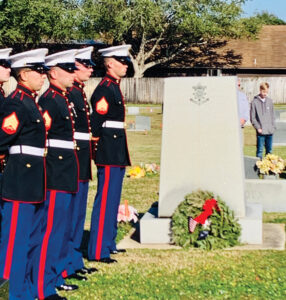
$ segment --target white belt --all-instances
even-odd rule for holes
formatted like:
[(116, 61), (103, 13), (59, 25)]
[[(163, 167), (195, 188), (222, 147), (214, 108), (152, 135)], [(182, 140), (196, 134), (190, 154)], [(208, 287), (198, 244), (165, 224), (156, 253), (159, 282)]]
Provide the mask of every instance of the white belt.
[(40, 148), (31, 146), (21, 145), (14, 145), (16, 146), (11, 146), (9, 149), (9, 154), (25, 154), (30, 155), (39, 156), (43, 157), (45, 152), (45, 148)]
[(102, 125), (102, 127), (109, 128), (114, 128), (123, 129), (124, 127), (124, 122), (116, 121), (105, 121)]
[(79, 140), (85, 140), (89, 141), (90, 139), (90, 134), (88, 133), (78, 132), (74, 132), (74, 139)]
[(70, 149), (74, 149), (75, 147), (75, 145), (73, 141), (60, 140), (56, 139), (48, 139), (46, 142), (46, 146), (51, 147), (59, 148)]

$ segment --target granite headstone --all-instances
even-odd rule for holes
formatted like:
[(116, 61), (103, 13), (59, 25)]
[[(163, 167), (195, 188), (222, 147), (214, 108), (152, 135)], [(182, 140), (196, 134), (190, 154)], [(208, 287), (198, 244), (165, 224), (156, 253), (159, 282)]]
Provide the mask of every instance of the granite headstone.
[(133, 106), (128, 106), (127, 109), (127, 114), (130, 115), (139, 115), (140, 113), (140, 111), (139, 107)]

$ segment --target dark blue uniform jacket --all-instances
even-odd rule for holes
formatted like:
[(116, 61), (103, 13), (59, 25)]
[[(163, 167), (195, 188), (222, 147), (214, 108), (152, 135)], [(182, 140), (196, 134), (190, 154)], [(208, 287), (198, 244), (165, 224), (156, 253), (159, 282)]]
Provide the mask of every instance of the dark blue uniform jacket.
[(95, 162), (97, 165), (126, 166), (130, 165), (130, 161), (128, 149), (125, 129), (102, 127), (103, 123), (106, 121), (114, 121), (125, 122), (125, 106), (123, 97), (119, 85), (120, 81), (107, 74), (102, 80), (96, 88), (91, 98), (92, 111), (91, 118), (92, 135), (95, 137), (99, 137), (95, 158)]
[[(8, 153), (9, 147), (21, 145), (30, 146), (45, 149), (46, 132), (43, 118), (38, 106), (35, 102), (36, 94), (19, 83), (16, 89), (5, 101), (2, 107), (0, 118), (1, 125), (0, 132), (0, 154)], [(2, 177), (2, 199), (9, 201), (17, 201), (31, 203), (38, 203), (44, 201), (45, 197), (45, 157), (20, 153), (9, 155), (8, 161)]]
[[(5, 94), (1, 84), (0, 85), (0, 115), (1, 117), (2, 106), (4, 103), (5, 98)], [(0, 172), (1, 174), (4, 170), (4, 168), (6, 164), (6, 159), (8, 158), (3, 158), (5, 159), (1, 159), (0, 162)], [(1, 189), (0, 191), (0, 196), (1, 194)]]
[[(42, 109), (48, 135), (47, 137), (48, 143), (50, 139), (59, 141), (59, 143), (66, 142), (74, 142), (73, 137), (73, 117), (69, 107), (67, 93), (54, 85), (50, 85), (49, 89), (40, 97), (39, 104)], [(48, 151), (46, 159), (47, 181), (47, 189), (74, 193), (78, 191), (78, 162), (75, 147), (71, 149), (56, 147), (52, 147), (48, 146)]]
[(5, 94), (3, 89), (1, 85), (0, 86), (0, 107), (1, 109), (1, 105), (2, 105), (5, 98)]
[[(74, 126), (75, 132), (80, 134), (84, 133), (87, 135), (91, 135), (90, 118), (90, 112), (89, 105), (87, 101), (87, 98), (83, 89), (85, 84), (75, 81), (73, 86), (69, 90), (68, 97), (74, 117)], [(91, 177), (91, 145), (90, 140), (84, 140), (75, 138), (77, 146), (77, 153), (80, 169), (79, 181), (88, 181)]]

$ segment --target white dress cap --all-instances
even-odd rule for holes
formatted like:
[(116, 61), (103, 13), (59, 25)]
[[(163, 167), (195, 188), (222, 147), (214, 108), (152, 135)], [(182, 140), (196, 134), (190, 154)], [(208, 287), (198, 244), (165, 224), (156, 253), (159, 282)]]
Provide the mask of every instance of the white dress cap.
[(99, 54), (100, 52), (103, 57), (128, 57), (129, 55), (129, 51), (131, 47), (132, 46), (128, 44), (126, 45), (115, 46), (98, 50)]
[(47, 56), (45, 61), (47, 66), (50, 67), (51, 67), (63, 64), (74, 64), (75, 62), (75, 56), (77, 52), (77, 50), (75, 49), (70, 49), (72, 50), (68, 50), (55, 53), (51, 55)]
[(31, 67), (35, 65), (36, 64), (44, 64), (45, 60), (45, 56), (48, 52), (48, 49), (44, 48), (38, 48), (40, 49), (36, 49), (19, 53), (9, 57), (11, 61), (11, 68), (18, 68)]
[(14, 49), (10, 48), (6, 48), (4, 49), (0, 49), (0, 60), (8, 60), (9, 58), (9, 56), (10, 52)]
[(94, 48), (93, 46), (89, 46), (91, 47), (81, 48), (83, 49), (78, 49), (76, 50), (77, 52), (75, 56), (76, 59), (85, 60), (89, 60), (91, 59), (91, 55)]

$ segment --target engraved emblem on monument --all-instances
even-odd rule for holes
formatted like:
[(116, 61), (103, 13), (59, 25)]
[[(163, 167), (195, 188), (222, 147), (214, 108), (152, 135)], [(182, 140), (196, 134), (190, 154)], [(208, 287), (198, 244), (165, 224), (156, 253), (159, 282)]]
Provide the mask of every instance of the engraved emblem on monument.
[(198, 105), (200, 105), (205, 103), (209, 101), (209, 98), (206, 97), (206, 88), (208, 87), (201, 85), (203, 84), (199, 83), (197, 85), (193, 87), (193, 98), (190, 98), (190, 101)]

